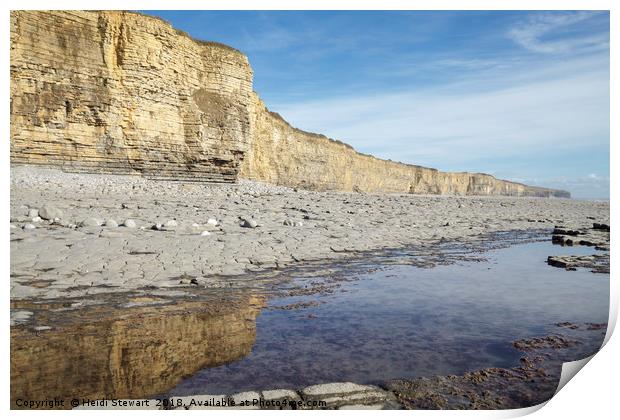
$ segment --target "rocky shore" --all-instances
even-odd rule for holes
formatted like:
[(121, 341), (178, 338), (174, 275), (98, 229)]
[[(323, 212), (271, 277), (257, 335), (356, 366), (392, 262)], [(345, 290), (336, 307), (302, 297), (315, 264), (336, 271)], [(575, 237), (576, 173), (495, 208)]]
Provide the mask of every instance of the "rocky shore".
[(221, 278), (255, 272), (263, 272), (307, 262), (344, 259), (365, 251), (431, 244), (447, 240), (469, 241), (482, 235), (507, 230), (552, 229), (557, 226), (569, 226), (573, 229), (591, 228), (594, 223), (609, 225), (609, 203), (577, 200), (495, 197), (423, 196), (406, 194), (374, 194), (306, 191), (247, 181), (232, 185), (216, 185), (150, 180), (137, 176), (65, 173), (59, 170), (33, 166), (13, 166), (11, 170), (11, 299), (74, 297), (103, 293), (185, 286), (221, 287)]
[(585, 324), (579, 325), (569, 322), (565, 322), (555, 325), (557, 332), (548, 336), (521, 339), (513, 342), (513, 346), (523, 353), (519, 365), (509, 369), (499, 368), (489, 368), (471, 372), (459, 376), (455, 375), (388, 381), (384, 384), (385, 388), (395, 393), (398, 401), (407, 409), (513, 409), (533, 406), (547, 401), (555, 394), (560, 377), (563, 362), (577, 360), (591, 355), (598, 351), (606, 331), (607, 324)]
[(596, 273), (610, 273), (610, 228), (609, 224), (594, 222), (590, 228), (573, 229), (569, 229), (562, 227), (556, 227), (553, 232), (552, 241), (565, 247), (578, 246), (583, 246), (594, 247), (594, 250), (599, 252), (593, 255), (579, 256), (572, 255), (552, 256), (548, 256), (547, 263), (552, 266), (563, 268), (569, 271), (574, 271), (580, 268), (586, 268)]
[[(160, 395), (167, 405), (152, 399), (146, 405), (124, 405), (116, 408), (187, 409), (223, 408), (210, 406), (205, 401), (234, 401), (236, 409), (483, 409), (516, 408), (542, 403), (554, 394), (563, 361), (579, 359), (597, 351), (607, 325), (558, 323), (553, 334), (514, 341), (513, 347), (524, 354), (518, 367), (504, 368), (491, 367), (459, 375), (395, 379), (374, 384), (328, 383), (297, 389), (257, 390), (228, 395), (161, 396), (160, 389), (170, 389), (175, 381), (203, 365), (219, 365), (245, 356), (250, 350), (256, 335), (255, 318), (266, 297), (260, 287), (239, 287), (280, 272), (303, 269), (329, 271), (329, 263), (345, 259), (353, 261), (375, 254), (385, 264), (402, 263), (404, 256), (421, 267), (485, 258), (477, 252), (535, 239), (542, 233), (551, 236), (563, 255), (548, 256), (548, 264), (569, 270), (584, 268), (600, 273), (609, 272), (609, 202), (501, 197), (465, 197), (319, 192), (293, 189), (247, 181), (232, 185), (214, 185), (150, 180), (135, 176), (72, 174), (40, 167), (16, 166), (11, 171), (11, 295), (12, 367), (35, 374), (40, 371), (17, 368), (53, 358), (56, 363), (44, 363), (47, 380), (54, 380), (65, 362), (66, 337), (72, 337), (75, 354), (91, 348), (89, 370), (107, 372), (108, 357), (98, 355), (111, 338), (126, 347), (124, 364), (130, 363), (142, 377), (132, 376), (131, 384), (140, 379), (144, 396)], [(336, 274), (308, 287), (290, 285), (282, 289), (268, 288), (272, 296), (302, 296), (319, 292), (330, 293), (343, 279)], [(104, 388), (78, 372), (64, 378), (66, 396), (78, 391), (96, 398)], [(142, 350), (162, 341), (161, 319), (180, 336), (156, 347), (163, 372), (139, 368), (155, 356)], [(39, 395), (28, 376), (11, 378), (14, 387)], [(316, 304), (312, 300), (273, 308), (294, 310)], [(574, 247), (587, 247), (595, 255), (570, 255)], [(166, 361), (179, 353), (190, 357), (181, 365)], [(218, 340), (223, 324), (236, 332)], [(52, 342), (64, 343), (55, 354), (48, 353)], [(113, 375), (102, 383), (126, 383)], [(110, 334), (83, 334), (89, 328)], [(140, 327), (129, 316), (130, 312), (139, 315)], [(165, 378), (171, 383), (159, 383), (150, 376)], [(215, 341), (219, 346), (199, 349)], [(91, 335), (101, 340), (93, 347)], [(120, 395), (135, 396), (128, 390)]]
[[(279, 389), (259, 391), (250, 391), (229, 395), (209, 395), (169, 396), (158, 399), (142, 400), (126, 400), (126, 405), (118, 408), (166, 410), (261, 409), (281, 410), (286, 409), (372, 409), (511, 409), (524, 408), (542, 403), (553, 397), (559, 381), (563, 362), (587, 357), (598, 350), (606, 329), (607, 324), (577, 324), (565, 322), (555, 325), (557, 333), (546, 336), (520, 339), (511, 344), (523, 354), (519, 365), (512, 368), (488, 368), (456, 375), (390, 380), (378, 385), (364, 385), (347, 382), (318, 384), (299, 389)], [(78, 409), (103, 409), (99, 406), (81, 405)]]

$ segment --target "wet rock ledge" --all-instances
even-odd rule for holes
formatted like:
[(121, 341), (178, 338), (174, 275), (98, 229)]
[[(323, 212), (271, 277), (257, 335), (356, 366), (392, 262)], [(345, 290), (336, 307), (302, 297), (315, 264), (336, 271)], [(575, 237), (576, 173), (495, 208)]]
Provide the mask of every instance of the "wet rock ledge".
[(610, 273), (610, 225), (603, 223), (593, 223), (591, 228), (568, 228), (561, 226), (556, 226), (553, 232), (552, 242), (564, 246), (581, 246), (594, 247), (594, 249), (601, 252), (591, 255), (585, 255), (577, 256), (573, 255), (553, 256), (549, 256), (547, 260), (548, 264), (555, 267), (563, 268), (569, 271), (574, 271), (578, 268), (586, 268), (595, 273)]
[[(238, 393), (231, 395), (199, 395), (179, 397), (173, 396), (163, 400), (163, 405), (161, 400), (127, 400), (127, 406), (118, 407), (125, 409), (132, 407), (139, 409), (189, 410), (230, 409), (273, 409), (277, 410), (288, 409), (398, 409), (403, 408), (393, 393), (372, 385), (361, 385), (349, 382), (319, 384), (310, 386), (299, 390), (279, 389), (260, 391), (250, 391)], [(100, 409), (103, 407), (83, 405), (76, 409)]]
[[(242, 392), (231, 395), (200, 395), (177, 397), (171, 396), (164, 399), (165, 405), (157, 400), (127, 400), (127, 405), (120, 408), (179, 410), (186, 409), (372, 409), (507, 409), (522, 408), (539, 404), (553, 397), (559, 381), (563, 362), (581, 359), (598, 351), (607, 328), (606, 323), (585, 323), (561, 322), (554, 325), (550, 334), (540, 337), (519, 339), (512, 343), (515, 348), (523, 353), (518, 366), (511, 368), (489, 368), (468, 372), (462, 375), (453, 375), (389, 380), (377, 385), (362, 385), (349, 382), (331, 383), (313, 385), (299, 390), (281, 389)], [(80, 406), (76, 409), (102, 409), (96, 406)]]

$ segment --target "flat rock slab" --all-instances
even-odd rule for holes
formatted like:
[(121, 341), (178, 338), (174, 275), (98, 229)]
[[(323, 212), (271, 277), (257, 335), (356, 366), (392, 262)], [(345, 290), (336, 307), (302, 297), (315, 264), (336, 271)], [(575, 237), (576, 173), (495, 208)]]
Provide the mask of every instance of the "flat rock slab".
[(259, 393), (254, 391), (249, 391), (247, 392), (243, 392), (231, 395), (230, 398), (235, 402), (235, 408), (242, 409), (259, 409), (260, 407), (253, 404), (253, 400), (260, 400), (261, 397)]
[(341, 410), (380, 410), (385, 408), (385, 404), (367, 405), (362, 405), (356, 404), (358, 405), (348, 405), (342, 406), (337, 409)]
[(366, 385), (360, 385), (350, 382), (340, 382), (338, 383), (330, 383), (315, 385), (307, 387), (302, 390), (302, 394), (305, 398), (330, 395), (340, 395), (354, 393), (374, 391), (378, 389), (377, 387)]
[(12, 310), (10, 313), (10, 325), (13, 326), (18, 325), (27, 321), (32, 317), (33, 313), (34, 312), (22, 310)]
[[(451, 240), (469, 242), (482, 236), (504, 231), (557, 228), (557, 241), (590, 243), (608, 250), (609, 203), (558, 199), (552, 200), (509, 197), (490, 197), (420, 196), (409, 194), (363, 194), (298, 190), (243, 180), (234, 185), (187, 185), (181, 182), (155, 181), (136, 176), (93, 174), (68, 174), (58, 170), (34, 166), (12, 166), (10, 214), (11, 273), (26, 273), (25, 277), (11, 276), (11, 299), (46, 299), (104, 293), (109, 285), (119, 292), (133, 291), (145, 286), (154, 291), (179, 286), (179, 280), (170, 280), (188, 274), (198, 278), (181, 285), (189, 288), (208, 283), (211, 279), (288, 267), (294, 264), (344, 260), (366, 251), (377, 251), (407, 246), (424, 247)], [(43, 219), (35, 223), (24, 214), (35, 208)], [(240, 227), (240, 218), (257, 222), (256, 228)], [(58, 222), (52, 217), (60, 214), (52, 209), (58, 209), (63, 213)], [(118, 228), (104, 220), (123, 222)], [(21, 229), (24, 224), (32, 224), (36, 229)], [(77, 227), (83, 221), (94, 226)], [(45, 272), (52, 264), (59, 269)], [(42, 279), (50, 285), (43, 288)]]
[(282, 389), (277, 389), (275, 390), (268, 390), (262, 392), (264, 399), (269, 400), (281, 400), (285, 399), (292, 400), (297, 400), (301, 398), (296, 392), (292, 390)]
[[(329, 383), (310, 386), (303, 389), (301, 393), (305, 401), (322, 401), (327, 405), (322, 408), (336, 408), (344, 406), (353, 406), (357, 405), (382, 407), (388, 402), (394, 402), (395, 398), (393, 394), (378, 387), (370, 385), (361, 385), (350, 382), (341, 382), (339, 383)], [(314, 408), (310, 404), (306, 408)]]

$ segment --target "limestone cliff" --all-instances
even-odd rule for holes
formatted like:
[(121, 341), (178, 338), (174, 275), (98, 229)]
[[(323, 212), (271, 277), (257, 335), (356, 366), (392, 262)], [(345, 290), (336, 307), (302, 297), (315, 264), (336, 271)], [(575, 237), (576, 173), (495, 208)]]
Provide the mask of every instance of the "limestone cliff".
[(283, 185), (298, 186), (310, 189), (376, 192), (405, 192), (423, 194), (482, 195), (534, 196), (543, 197), (570, 197), (569, 192), (529, 186), (518, 183), (500, 180), (486, 174), (463, 172), (459, 173), (443, 172), (433, 169), (380, 159), (357, 152), (349, 145), (320, 135), (306, 132), (292, 127), (276, 113), (270, 112), (258, 97), (254, 94), (251, 109), (252, 146), (245, 157), (241, 170), (242, 177)]
[(249, 119), (248, 106), (252, 91), (252, 73), (246, 57), (232, 48), (214, 43), (196, 42), (160, 20), (129, 12), (45, 11), (16, 11), (11, 13), (11, 161), (17, 163), (50, 164), (73, 170), (138, 173), (154, 176), (222, 181), (235, 181), (241, 159), (249, 146)]
[(104, 11), (13, 11), (11, 15), (11, 162), (18, 163), (57, 165), (67, 170), (137, 173), (152, 177), (231, 182), (241, 177), (284, 185), (326, 190), (439, 194), (511, 195), (568, 197), (570, 193), (499, 180), (487, 174), (451, 173), (379, 159), (359, 153), (346, 144), (293, 128), (277, 114), (270, 112), (252, 90), (252, 72), (247, 59), (242, 53), (224, 45), (194, 40), (159, 19), (128, 12)]

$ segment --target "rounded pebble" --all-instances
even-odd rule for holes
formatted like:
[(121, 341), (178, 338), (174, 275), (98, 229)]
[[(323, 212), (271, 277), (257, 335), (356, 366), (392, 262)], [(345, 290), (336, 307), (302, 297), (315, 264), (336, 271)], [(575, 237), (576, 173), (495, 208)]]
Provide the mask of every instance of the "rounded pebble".
[(102, 223), (100, 220), (93, 217), (89, 217), (85, 219), (79, 224), (81, 227), (97, 227), (102, 225)]
[(45, 331), (53, 329), (49, 326), (37, 326), (33, 328), (35, 329), (33, 330), (38, 331)]
[(108, 227), (112, 228), (116, 228), (118, 227), (118, 223), (114, 220), (112, 219), (108, 219), (107, 221), (106, 219), (105, 226)]
[(48, 220), (52, 220), (56, 218), (62, 218), (63, 214), (63, 212), (59, 209), (55, 207), (46, 205), (39, 209), (38, 213), (41, 218)]
[(251, 219), (241, 219), (240, 226), (242, 227), (251, 228), (255, 228), (259, 225), (258, 224), (255, 220)]

